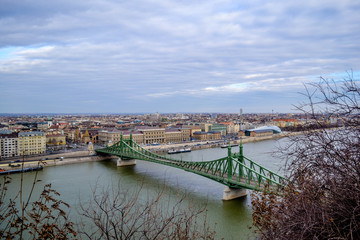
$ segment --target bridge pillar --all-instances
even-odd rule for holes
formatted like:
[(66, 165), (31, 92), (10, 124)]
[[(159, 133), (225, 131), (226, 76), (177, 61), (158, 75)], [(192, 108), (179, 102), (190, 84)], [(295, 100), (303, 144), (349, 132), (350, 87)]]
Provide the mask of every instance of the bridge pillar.
[(136, 165), (136, 160), (134, 159), (121, 159), (120, 156), (117, 160), (117, 165), (118, 167), (127, 166)]
[(223, 200), (230, 200), (242, 197), (247, 195), (247, 190), (243, 188), (233, 188), (227, 187), (224, 189), (223, 196)]

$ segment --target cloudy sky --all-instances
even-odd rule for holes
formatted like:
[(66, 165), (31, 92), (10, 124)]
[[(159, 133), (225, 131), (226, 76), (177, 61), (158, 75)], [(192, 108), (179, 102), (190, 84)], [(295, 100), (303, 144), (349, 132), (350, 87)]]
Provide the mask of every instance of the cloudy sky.
[(347, 71), (352, 71), (356, 77), (360, 74), (360, 0), (305, 0), (301, 1), (215, 0), (198, 1), (180, 0), (131, 0), (127, 1), (113, 0), (0, 0), (0, 113), (45, 113), (49, 112), (78, 113), (193, 112), (238, 112), (241, 107), (246, 112), (292, 112), (293, 105), (302, 100), (303, 84), (316, 81), (322, 76), (329, 78), (343, 78)]

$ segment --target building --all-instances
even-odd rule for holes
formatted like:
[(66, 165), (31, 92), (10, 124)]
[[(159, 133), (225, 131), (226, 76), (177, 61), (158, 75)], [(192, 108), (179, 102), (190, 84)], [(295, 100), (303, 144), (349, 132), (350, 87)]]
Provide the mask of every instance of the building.
[(218, 140), (222, 138), (222, 132), (220, 131), (209, 131), (208, 134), (208, 140)]
[(213, 131), (205, 132), (201, 131), (203, 132), (197, 132), (193, 133), (193, 136), (195, 140), (217, 140), (222, 138), (222, 135), (220, 131)]
[(132, 135), (132, 137), (133, 141), (134, 141), (138, 144), (144, 144), (144, 136), (142, 132), (136, 131), (133, 132), (129, 131), (124, 131), (123, 134), (123, 138), (126, 139), (130, 139), (130, 135)]
[(122, 131), (116, 130), (102, 130), (101, 132), (100, 130), (98, 134), (99, 138), (99, 142), (104, 145), (111, 145), (119, 141), (120, 141), (121, 137)]
[(263, 126), (261, 127), (249, 130), (246, 130), (245, 133), (246, 136), (256, 137), (265, 136), (272, 136), (270, 135), (281, 133), (281, 129), (279, 127), (275, 126)]
[(201, 127), (202, 131), (206, 132), (211, 131), (211, 128), (212, 124), (206, 123), (200, 123), (199, 126)]
[(212, 124), (214, 125), (210, 126), (210, 131), (220, 131), (221, 133), (221, 135), (225, 136), (227, 132), (227, 126), (223, 124)]
[(266, 129), (262, 130), (246, 130), (245, 133), (246, 136), (255, 137), (257, 137), (270, 136), (274, 134), (272, 130), (268, 129), (269, 130)]
[(169, 143), (182, 142), (183, 140), (183, 136), (182, 132), (177, 129), (166, 129), (165, 132), (165, 138), (167, 143)]
[(264, 130), (270, 130), (275, 134), (281, 133), (282, 132), (280, 128), (276, 126), (268, 125), (270, 126), (264, 126), (249, 130), (251, 131)]
[(191, 137), (193, 137), (193, 134), (196, 132), (201, 132), (202, 131), (200, 127), (191, 127), (190, 134)]
[(132, 137), (135, 142), (139, 144), (143, 144), (144, 142), (144, 137), (143, 133), (138, 131), (132, 132), (128, 131), (112, 130), (101, 130), (103, 131), (99, 131), (98, 134), (99, 143), (105, 145), (111, 145), (116, 143), (120, 141), (121, 139), (121, 134), (123, 135), (123, 139), (130, 139), (130, 134), (132, 134)]
[(130, 133), (132, 133), (132, 137), (135, 142), (139, 144), (152, 144), (172, 142), (181, 142), (190, 140), (190, 134), (191, 128), (181, 128), (169, 129), (154, 127), (141, 126), (134, 131), (130, 131), (110, 130), (112, 131), (107, 130), (103, 130), (98, 132), (99, 143), (104, 145), (108, 145), (113, 144), (121, 140), (121, 133), (124, 139), (130, 139)]
[(48, 122), (40, 122), (38, 123), (37, 124), (37, 129), (39, 130), (46, 131), (49, 127)]
[(3, 133), (5, 134), (0, 134), (0, 158), (16, 157), (19, 156), (19, 147), (18, 134), (16, 133)]
[(201, 131), (202, 132), (196, 131), (198, 132), (194, 132), (193, 135), (194, 140), (207, 140), (207, 132)]
[(246, 136), (245, 135), (245, 131), (241, 130), (239, 130), (238, 133), (238, 137)]
[(19, 134), (18, 132), (19, 146), (19, 155), (33, 155), (44, 154), (46, 151), (46, 137), (44, 132), (20, 132)]
[(144, 137), (144, 142), (145, 144), (164, 143), (166, 142), (165, 137), (165, 128), (149, 127), (141, 127), (137, 129), (137, 130), (143, 133)]
[(61, 134), (48, 134), (50, 135), (46, 135), (46, 144), (49, 145), (65, 145), (66, 143), (66, 136)]
[(296, 127), (298, 124), (298, 119), (274, 119), (273, 122), (277, 127)]
[(191, 129), (189, 128), (180, 128), (180, 130), (182, 134), (182, 141), (190, 141), (191, 133)]
[(221, 122), (219, 123), (225, 126), (226, 126), (226, 134), (235, 134), (239, 131), (240, 127), (239, 129), (239, 124), (235, 124), (232, 122)]

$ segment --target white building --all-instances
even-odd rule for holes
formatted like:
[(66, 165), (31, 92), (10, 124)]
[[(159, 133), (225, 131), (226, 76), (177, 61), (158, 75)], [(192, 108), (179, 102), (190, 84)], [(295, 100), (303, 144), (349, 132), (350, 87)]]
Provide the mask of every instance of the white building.
[(19, 149), (18, 134), (16, 133), (3, 133), (5, 134), (0, 134), (0, 157), (3, 158), (14, 157), (19, 156)]

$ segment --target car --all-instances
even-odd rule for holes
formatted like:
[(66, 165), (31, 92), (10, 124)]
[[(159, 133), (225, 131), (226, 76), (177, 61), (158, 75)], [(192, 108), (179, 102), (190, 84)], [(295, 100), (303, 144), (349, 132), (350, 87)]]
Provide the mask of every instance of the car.
[(19, 160), (14, 161), (16, 162), (20, 162), (22, 160), (17, 159)]

